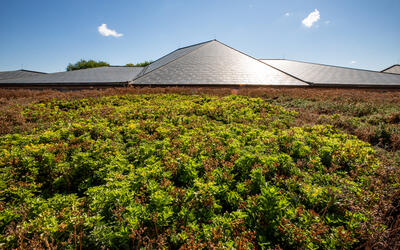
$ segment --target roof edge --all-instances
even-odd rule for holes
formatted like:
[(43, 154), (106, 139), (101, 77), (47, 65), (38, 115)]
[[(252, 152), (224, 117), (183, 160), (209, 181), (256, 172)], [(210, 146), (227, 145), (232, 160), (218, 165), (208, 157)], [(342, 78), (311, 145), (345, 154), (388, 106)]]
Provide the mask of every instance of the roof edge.
[(23, 86), (55, 86), (59, 85), (60, 87), (65, 86), (77, 86), (81, 85), (90, 86), (112, 85), (123, 84), (129, 84), (130, 82), (129, 80), (123, 81), (119, 81), (111, 82), (113, 81), (101, 82), (84, 82), (86, 81), (80, 82), (66, 82), (61, 83), (57, 82), (41, 83), (30, 83), (26, 82), (20, 83), (14, 83), (6, 82), (6, 78), (4, 82), (0, 82), (0, 88), (6, 86), (16, 86), (14, 87)]

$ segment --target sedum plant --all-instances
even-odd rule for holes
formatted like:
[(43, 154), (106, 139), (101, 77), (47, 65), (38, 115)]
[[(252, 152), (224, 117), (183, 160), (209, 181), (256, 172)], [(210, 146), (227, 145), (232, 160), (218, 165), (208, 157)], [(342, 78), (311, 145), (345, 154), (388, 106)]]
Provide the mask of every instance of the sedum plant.
[[(127, 95), (69, 100), (55, 99), (27, 106), (21, 113), (27, 120), (42, 122), (43, 126), (22, 134), (7, 134), (0, 137), (0, 246), (7, 249), (18, 248), (106, 248), (110, 249), (133, 248), (262, 248), (305, 248), (316, 249), (353, 248), (361, 245), (371, 229), (370, 221), (372, 208), (380, 198), (380, 193), (374, 189), (374, 177), (380, 165), (371, 146), (328, 125), (292, 127), (296, 113), (258, 99), (235, 96), (219, 97), (203, 95)], [(375, 225), (374, 230), (383, 230), (383, 225)]]

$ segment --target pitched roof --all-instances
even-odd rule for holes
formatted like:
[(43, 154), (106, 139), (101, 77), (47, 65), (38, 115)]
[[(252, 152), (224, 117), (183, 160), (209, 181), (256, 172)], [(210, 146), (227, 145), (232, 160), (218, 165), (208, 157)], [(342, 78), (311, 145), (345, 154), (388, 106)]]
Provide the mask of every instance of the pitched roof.
[(149, 65), (142, 71), (140, 75), (146, 74), (150, 72), (171, 62), (172, 61), (177, 59), (189, 53), (206, 44), (212, 41), (207, 41), (205, 42), (204, 42), (180, 48), (164, 56), (153, 62)]
[(316, 86), (368, 86), (366, 87), (381, 86), (400, 86), (400, 75), (390, 74), (374, 71), (357, 69), (334, 66), (289, 60), (277, 59), (279, 60), (269, 59), (270, 60), (260, 59), (265, 63), (299, 78)]
[[(212, 40), (186, 47), (180, 48), (155, 61), (146, 67), (133, 67), (113, 66), (47, 74), (22, 70), (11, 72), (0, 72), (0, 86), (85, 86), (130, 84), (137, 85), (163, 85), (167, 86), (184, 85), (212, 85), (217, 86), (240, 85), (265, 86), (303, 86), (366, 87), (400, 87), (400, 74), (386, 73), (304, 62), (288, 60), (258, 60), (226, 45), (216, 40)], [(397, 68), (393, 66), (386, 70)], [(1, 79), (1, 75), (8, 78)]]
[(400, 65), (398, 64), (397, 64), (390, 66), (390, 67), (383, 70), (381, 72), (387, 73), (400, 74)]
[(135, 78), (143, 69), (143, 67), (118, 67), (112, 66), (110, 67), (103, 67), (86, 69), (71, 71), (55, 73), (31, 77), (27, 78), (23, 78), (4, 80), (0, 80), (0, 85), (9, 85), (11, 84), (16, 85), (20, 84), (41, 85), (63, 84), (70, 85), (81, 85), (102, 84), (106, 85), (111, 84), (127, 83)]
[(47, 73), (25, 70), (21, 69), (21, 70), (10, 71), (6, 71), (0, 72), (0, 80), (8, 79), (12, 79), (28, 77), (42, 75), (46, 74)]
[(308, 84), (285, 73), (271, 67), (243, 53), (225, 45), (218, 41), (214, 40), (208, 42), (176, 50), (172, 53), (154, 62), (155, 65), (150, 64), (139, 77), (131, 83), (135, 85), (274, 85), (307, 86)]

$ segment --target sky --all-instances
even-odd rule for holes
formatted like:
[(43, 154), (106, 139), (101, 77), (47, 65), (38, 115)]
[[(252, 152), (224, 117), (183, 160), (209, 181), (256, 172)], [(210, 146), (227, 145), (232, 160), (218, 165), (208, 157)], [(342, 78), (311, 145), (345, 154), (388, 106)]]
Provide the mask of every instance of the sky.
[(156, 59), (178, 48), (205, 41), (215, 39), (254, 57), (263, 59), (282, 58), (364, 69), (381, 70), (395, 64), (400, 64), (400, 0), (394, 0), (254, 0), (148, 0), (142, 1), (126, 0), (70, 0), (66, 1), (48, 0), (0, 0), (0, 71), (23, 69), (47, 72), (65, 71), (68, 63), (74, 63), (81, 59), (103, 60), (113, 65), (122, 65)]

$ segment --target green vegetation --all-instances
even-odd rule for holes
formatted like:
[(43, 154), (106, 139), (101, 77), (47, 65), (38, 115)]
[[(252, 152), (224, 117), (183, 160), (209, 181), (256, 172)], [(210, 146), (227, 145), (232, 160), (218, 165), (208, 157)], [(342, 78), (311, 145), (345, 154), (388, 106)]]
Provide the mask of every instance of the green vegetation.
[(151, 61), (145, 61), (140, 63), (134, 64), (130, 63), (125, 65), (125, 66), (132, 67), (143, 67), (147, 66), (153, 62)]
[(110, 66), (107, 62), (101, 61), (88, 60), (88, 61), (81, 59), (81, 60), (77, 62), (74, 64), (69, 63), (66, 70), (69, 71), (84, 69), (91, 68), (102, 67), (106, 66)]
[[(72, 63), (68, 64), (67, 68), (65, 69), (68, 71), (78, 70), (82, 69), (93, 68), (99, 67), (110, 66), (110, 64), (106, 62), (102, 61), (88, 60), (88, 61), (81, 59), (81, 60), (73, 64)], [(152, 61), (146, 61), (139, 63), (135, 64), (131, 63), (124, 65), (127, 67), (144, 67), (152, 63)]]
[[(300, 114), (294, 110), (295, 98), (285, 100), (289, 109), (278, 106), (279, 98), (253, 98), (236, 96), (184, 95), (171, 94), (131, 95), (124, 94), (105, 97), (66, 99), (62, 98), (42, 100), (35, 103), (13, 106), (18, 115), (6, 110), (0, 112), (4, 124), (14, 124), (14, 130), (3, 134), (0, 139), (0, 246), (6, 248), (78, 248), (108, 248), (112, 249), (144, 247), (151, 248), (261, 248), (355, 248), (376, 239), (370, 235), (382, 235), (389, 226), (374, 217), (387, 189), (379, 187), (383, 182), (380, 177), (385, 170), (378, 154), (369, 144), (330, 125), (310, 125), (299, 121)], [(33, 124), (30, 129), (22, 129), (25, 123)], [(324, 121), (339, 119), (328, 115)]]

